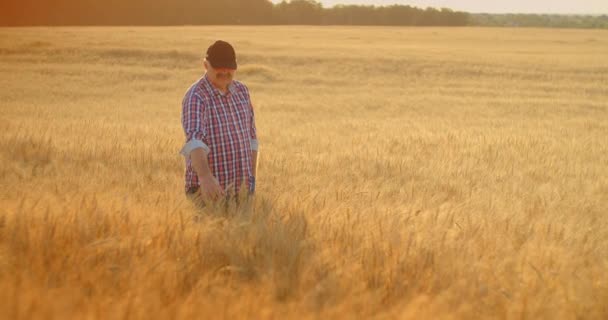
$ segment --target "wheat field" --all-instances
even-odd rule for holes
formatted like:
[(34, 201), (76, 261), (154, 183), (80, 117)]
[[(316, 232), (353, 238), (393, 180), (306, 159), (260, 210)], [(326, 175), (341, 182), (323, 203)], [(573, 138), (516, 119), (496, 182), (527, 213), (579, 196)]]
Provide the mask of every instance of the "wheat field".
[[(582, 30), (479, 28), (295, 27), (226, 27), (0, 28), (0, 318), (8, 319), (608, 319), (608, 30)], [(183, 158), (177, 153), (185, 141), (180, 122), (181, 100), (187, 88), (203, 74), (202, 54), (216, 38), (233, 42), (240, 64), (236, 77), (249, 86), (255, 110), (260, 147), (257, 194), (251, 206), (234, 209), (230, 217), (204, 212), (204, 220), (183, 194)]]

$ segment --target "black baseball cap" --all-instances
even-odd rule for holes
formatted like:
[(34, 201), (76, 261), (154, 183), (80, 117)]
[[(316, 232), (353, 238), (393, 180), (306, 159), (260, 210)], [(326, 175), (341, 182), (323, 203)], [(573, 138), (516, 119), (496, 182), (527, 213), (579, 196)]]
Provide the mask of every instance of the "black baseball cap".
[(218, 40), (207, 49), (206, 60), (210, 63), (213, 68), (218, 69), (237, 69), (236, 55), (233, 47), (227, 42), (220, 40)]

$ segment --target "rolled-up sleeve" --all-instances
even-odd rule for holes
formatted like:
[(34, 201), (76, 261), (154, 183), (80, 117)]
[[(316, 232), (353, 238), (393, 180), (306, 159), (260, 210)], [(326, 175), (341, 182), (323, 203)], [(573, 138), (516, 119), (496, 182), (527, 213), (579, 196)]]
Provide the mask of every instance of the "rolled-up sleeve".
[(249, 101), (251, 117), (250, 118), (250, 138), (251, 150), (256, 151), (258, 150), (259, 146), (256, 129), (255, 120), (255, 115), (253, 105), (252, 105), (248, 90), (246, 90), (247, 98)]
[(198, 148), (202, 148), (207, 155), (210, 151), (209, 146), (205, 143), (207, 136), (207, 120), (205, 116), (205, 105), (201, 97), (193, 93), (189, 93), (184, 99), (182, 103), (182, 125), (186, 138), (186, 142), (180, 151), (180, 152), (184, 157), (189, 158), (191, 152)]
[(256, 130), (254, 113), (252, 107), (251, 114), (251, 129), (250, 136), (251, 150), (257, 151), (259, 146), (258, 143), (257, 135)]

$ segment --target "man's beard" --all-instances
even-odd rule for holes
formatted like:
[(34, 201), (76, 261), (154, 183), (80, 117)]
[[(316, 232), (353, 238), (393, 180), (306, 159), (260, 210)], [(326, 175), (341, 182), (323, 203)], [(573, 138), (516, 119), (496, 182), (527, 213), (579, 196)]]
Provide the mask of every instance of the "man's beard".
[(225, 74), (219, 73), (215, 76), (219, 79), (222, 80), (231, 80), (232, 78), (233, 77), (229, 74)]

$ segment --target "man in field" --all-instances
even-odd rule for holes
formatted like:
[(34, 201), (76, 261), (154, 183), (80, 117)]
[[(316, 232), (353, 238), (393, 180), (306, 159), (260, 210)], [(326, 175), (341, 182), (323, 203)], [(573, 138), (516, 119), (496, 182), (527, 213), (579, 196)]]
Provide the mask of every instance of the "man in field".
[(258, 154), (258, 144), (253, 110), (248, 89), (244, 84), (234, 79), (237, 66), (235, 50), (228, 42), (217, 41), (208, 48), (204, 64), (206, 71), (203, 77), (193, 84), (186, 93), (182, 103), (182, 124), (186, 138), (185, 144), (180, 152), (186, 158), (185, 183), (186, 194), (198, 204), (204, 206), (209, 203), (231, 199), (238, 195), (243, 187), (247, 188), (246, 193), (250, 195), (254, 193)]

